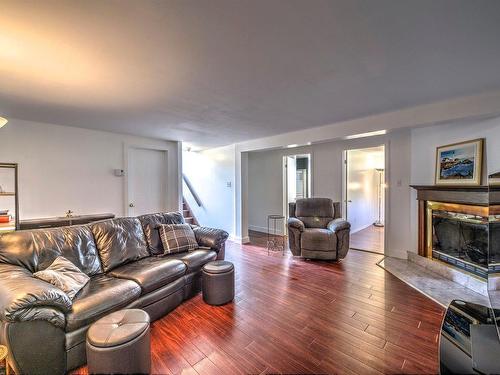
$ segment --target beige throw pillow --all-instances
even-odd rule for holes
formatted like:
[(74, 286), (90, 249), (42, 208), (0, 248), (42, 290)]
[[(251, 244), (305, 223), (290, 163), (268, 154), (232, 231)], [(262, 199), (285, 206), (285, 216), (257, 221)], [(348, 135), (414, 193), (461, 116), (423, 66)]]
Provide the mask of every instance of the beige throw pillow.
[(87, 284), (90, 279), (90, 277), (84, 273), (69, 260), (59, 255), (49, 267), (44, 270), (34, 273), (33, 276), (39, 279), (49, 283), (60, 289), (66, 293), (70, 299), (73, 299), (80, 290)]

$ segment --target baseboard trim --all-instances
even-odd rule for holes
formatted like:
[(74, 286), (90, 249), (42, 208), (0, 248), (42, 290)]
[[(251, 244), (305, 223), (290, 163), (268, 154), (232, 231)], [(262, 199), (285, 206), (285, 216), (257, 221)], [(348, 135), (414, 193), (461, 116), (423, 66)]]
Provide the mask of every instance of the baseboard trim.
[(363, 230), (372, 226), (374, 224), (372, 223), (365, 225), (360, 228), (355, 230), (351, 230), (350, 235), (351, 233), (351, 235)]
[[(268, 233), (267, 227), (256, 226), (254, 225), (249, 225), (248, 229), (254, 231), (264, 233)], [(284, 236), (283, 230), (280, 230), (275, 234)], [(271, 234), (273, 233), (271, 232), (270, 232)]]
[(241, 237), (237, 236), (233, 236), (231, 235), (228, 240), (232, 242), (234, 242), (240, 244), (245, 244), (250, 243), (250, 239), (249, 236)]

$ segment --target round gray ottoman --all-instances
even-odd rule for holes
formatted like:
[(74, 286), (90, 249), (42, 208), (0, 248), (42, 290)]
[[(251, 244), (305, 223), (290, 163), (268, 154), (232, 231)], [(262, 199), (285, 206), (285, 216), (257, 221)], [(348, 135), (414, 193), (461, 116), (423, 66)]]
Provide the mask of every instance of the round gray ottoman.
[(222, 305), (232, 301), (234, 298), (234, 267), (232, 263), (227, 261), (220, 260), (207, 263), (202, 270), (202, 292), (204, 301), (208, 304), (213, 305)]
[(93, 324), (92, 324), (87, 333), (87, 342), (86, 346), (88, 370), (90, 374), (149, 374), (151, 367), (150, 340), (150, 331), (149, 333), (150, 320), (149, 316), (145, 311), (138, 309), (128, 309), (115, 312), (102, 318)]

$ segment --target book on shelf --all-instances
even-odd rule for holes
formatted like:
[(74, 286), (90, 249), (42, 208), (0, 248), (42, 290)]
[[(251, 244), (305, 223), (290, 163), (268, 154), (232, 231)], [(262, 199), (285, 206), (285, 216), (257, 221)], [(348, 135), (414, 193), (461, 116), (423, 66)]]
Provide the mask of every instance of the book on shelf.
[(9, 223), (13, 219), (11, 215), (7, 214), (0, 214), (0, 223)]

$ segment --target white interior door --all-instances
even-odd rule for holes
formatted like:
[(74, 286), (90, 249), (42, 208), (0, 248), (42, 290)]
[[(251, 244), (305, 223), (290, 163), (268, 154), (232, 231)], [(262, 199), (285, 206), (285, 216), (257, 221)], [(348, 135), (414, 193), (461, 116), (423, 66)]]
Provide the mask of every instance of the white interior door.
[(346, 191), (346, 200), (347, 198), (346, 207), (347, 219), (351, 224), (352, 229), (350, 233), (354, 233), (362, 228), (362, 217), (366, 212), (366, 208), (369, 206), (364, 193), (365, 167), (363, 161), (364, 161), (360, 154), (352, 151), (347, 151), (347, 171), (346, 176), (347, 180)]
[(129, 216), (136, 216), (144, 214), (166, 211), (167, 207), (167, 151), (137, 148), (130, 148), (128, 154), (128, 212)]
[(296, 161), (295, 156), (287, 156), (287, 203), (295, 202), (297, 196), (296, 181), (297, 176)]

